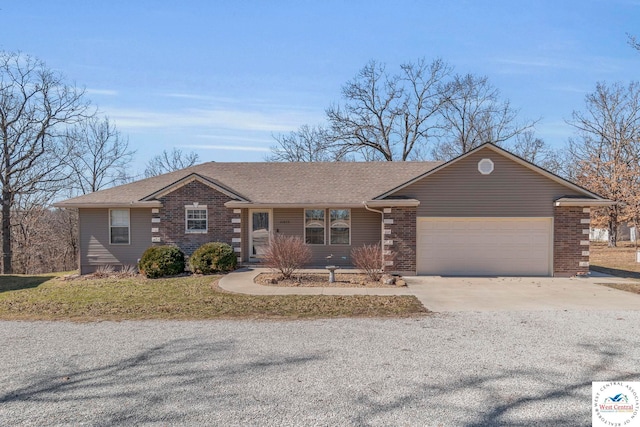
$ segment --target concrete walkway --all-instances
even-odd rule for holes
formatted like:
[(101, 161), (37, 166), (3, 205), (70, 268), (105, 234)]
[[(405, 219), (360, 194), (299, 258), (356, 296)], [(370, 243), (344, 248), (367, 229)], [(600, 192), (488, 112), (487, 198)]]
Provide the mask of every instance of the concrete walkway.
[[(621, 283), (633, 281), (595, 273), (588, 278), (512, 277), (453, 277), (425, 276), (405, 277), (408, 287), (388, 288), (289, 287), (265, 286), (254, 283), (254, 278), (259, 274), (270, 270), (262, 268), (245, 268), (226, 275), (218, 282), (221, 288), (232, 292), (256, 295), (415, 295), (427, 309), (438, 312), (479, 311), (528, 311), (551, 310), (640, 310), (640, 295), (630, 293), (599, 285), (598, 283)], [(338, 273), (348, 273), (354, 270), (337, 270)], [(311, 272), (327, 272), (324, 270), (307, 270)]]

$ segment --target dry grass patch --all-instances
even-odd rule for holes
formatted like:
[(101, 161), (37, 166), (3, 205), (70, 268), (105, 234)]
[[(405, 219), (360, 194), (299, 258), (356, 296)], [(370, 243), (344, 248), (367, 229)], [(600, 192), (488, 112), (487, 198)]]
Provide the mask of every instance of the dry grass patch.
[(609, 248), (606, 243), (596, 242), (591, 244), (590, 249), (590, 268), (594, 270), (620, 277), (640, 279), (640, 263), (636, 263), (636, 250), (633, 242), (618, 242), (618, 246), (613, 248)]
[(333, 283), (329, 283), (329, 273), (306, 273), (294, 274), (291, 278), (285, 279), (280, 273), (260, 273), (254, 280), (257, 284), (268, 286), (293, 287), (350, 287), (389, 288), (395, 288), (397, 285), (386, 285), (378, 281), (370, 281), (366, 274), (348, 273), (336, 273), (335, 276), (336, 281)]
[(619, 283), (621, 284), (613, 283), (599, 283), (599, 285), (601, 285), (609, 287), (616, 289), (625, 291), (637, 294), (640, 294), (640, 283)]
[(197, 275), (157, 279), (147, 279), (141, 276), (122, 278), (83, 278), (68, 280), (52, 275), (37, 276), (0, 276), (0, 320), (71, 320), (80, 321), (158, 319), (179, 319), (192, 320), (230, 318), (319, 318), (342, 317), (406, 317), (426, 314), (426, 310), (414, 296), (295, 296), (254, 296), (222, 292), (216, 285), (220, 276), (203, 276)]

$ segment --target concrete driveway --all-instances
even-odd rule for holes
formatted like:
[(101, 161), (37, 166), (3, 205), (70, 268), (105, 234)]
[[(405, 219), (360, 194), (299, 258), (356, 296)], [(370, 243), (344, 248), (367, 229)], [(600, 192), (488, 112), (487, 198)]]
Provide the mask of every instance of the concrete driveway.
[[(640, 295), (603, 286), (597, 283), (621, 283), (634, 281), (595, 273), (586, 278), (516, 277), (456, 277), (422, 276), (405, 277), (408, 287), (391, 288), (285, 287), (263, 286), (255, 283), (254, 279), (258, 274), (269, 270), (260, 268), (238, 270), (223, 277), (219, 283), (220, 287), (231, 292), (260, 295), (415, 295), (427, 309), (438, 312), (499, 311), (588, 310), (640, 310)], [(353, 270), (341, 270), (338, 272), (353, 272)], [(325, 270), (308, 270), (323, 272)]]
[(597, 283), (633, 282), (629, 280), (597, 275), (596, 277), (582, 278), (518, 277), (449, 277), (429, 276), (407, 277), (405, 279), (411, 292), (430, 310), (438, 312), (475, 311), (584, 310), (640, 310), (640, 295), (614, 289)]

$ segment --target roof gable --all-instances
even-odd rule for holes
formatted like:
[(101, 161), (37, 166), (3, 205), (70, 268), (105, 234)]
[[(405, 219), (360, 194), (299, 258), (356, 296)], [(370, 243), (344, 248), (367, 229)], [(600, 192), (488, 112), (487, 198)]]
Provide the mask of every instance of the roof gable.
[(248, 199), (227, 188), (214, 180), (203, 176), (197, 173), (192, 173), (156, 191), (141, 199), (143, 201), (149, 201), (158, 199), (194, 181), (197, 181), (226, 195), (239, 201), (248, 202)]
[(400, 185), (375, 197), (378, 200), (391, 196), (403, 189), (413, 184), (452, 166), (477, 153), (483, 150), (489, 150), (521, 165), (532, 171), (541, 175), (565, 187), (570, 190), (588, 198), (593, 198), (599, 200), (605, 200), (604, 198), (581, 187), (544, 169), (513, 154), (506, 150), (491, 143), (486, 143), (468, 152), (419, 175)]

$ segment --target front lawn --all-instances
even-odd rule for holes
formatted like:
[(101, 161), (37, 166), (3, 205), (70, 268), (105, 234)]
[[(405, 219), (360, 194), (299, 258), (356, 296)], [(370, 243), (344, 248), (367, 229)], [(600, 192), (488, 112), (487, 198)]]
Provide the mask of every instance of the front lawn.
[(307, 296), (290, 295), (276, 296), (257, 296), (229, 293), (217, 287), (218, 276), (185, 276), (162, 279), (147, 279), (140, 276), (125, 278), (81, 278), (67, 281), (59, 274), (32, 276), (0, 276), (0, 320), (66, 320), (85, 321), (108, 320), (171, 319), (195, 320), (233, 318), (293, 318), (370, 317), (405, 317), (423, 315), (428, 312), (414, 296), (331, 296), (327, 295)]

